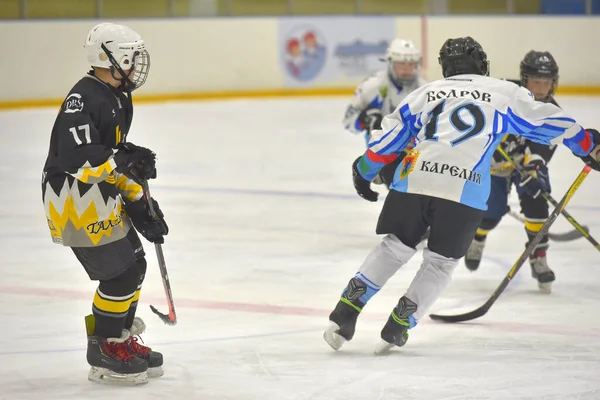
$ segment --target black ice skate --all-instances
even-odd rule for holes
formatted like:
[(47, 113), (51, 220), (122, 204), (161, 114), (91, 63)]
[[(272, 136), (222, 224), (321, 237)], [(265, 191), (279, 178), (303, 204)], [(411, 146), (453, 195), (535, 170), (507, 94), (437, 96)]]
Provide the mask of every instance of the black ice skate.
[(400, 298), (398, 305), (394, 308), (381, 332), (381, 337), (382, 341), (378, 344), (375, 350), (375, 355), (380, 355), (388, 353), (390, 349), (396, 346), (404, 346), (408, 339), (408, 330), (410, 327), (410, 316), (417, 311), (417, 305), (409, 299), (404, 296)]
[(482, 254), (485, 246), (485, 241), (479, 241), (474, 238), (468, 249), (464, 259), (466, 267), (471, 271), (476, 271), (480, 264), (482, 258)]
[(149, 378), (161, 377), (164, 373), (162, 366), (163, 364), (163, 356), (161, 353), (154, 351), (150, 348), (139, 343), (138, 340), (139, 336), (145, 331), (146, 326), (142, 319), (135, 316), (132, 326), (129, 330), (130, 335), (128, 339), (124, 342), (131, 354), (146, 361), (148, 365), (148, 369), (147, 374)]
[(125, 344), (125, 342), (129, 336), (129, 332), (125, 330), (120, 338), (102, 338), (94, 335), (94, 331), (95, 321), (93, 315), (89, 315), (85, 318), (88, 335), (87, 360), (91, 367), (88, 377), (89, 380), (101, 383), (119, 385), (137, 385), (147, 383), (148, 379), (147, 373), (148, 365), (146, 361), (131, 354)]
[(548, 267), (545, 248), (541, 249), (536, 249), (530, 258), (530, 262), (532, 277), (538, 281), (538, 286), (541, 292), (549, 294), (551, 292), (551, 286), (555, 279), (555, 275), (553, 271)]
[(354, 335), (357, 319), (364, 305), (359, 299), (367, 290), (365, 283), (356, 278), (352, 278), (344, 291), (342, 297), (329, 317), (330, 323), (323, 335), (324, 340), (335, 350), (339, 350), (346, 341), (350, 341)]

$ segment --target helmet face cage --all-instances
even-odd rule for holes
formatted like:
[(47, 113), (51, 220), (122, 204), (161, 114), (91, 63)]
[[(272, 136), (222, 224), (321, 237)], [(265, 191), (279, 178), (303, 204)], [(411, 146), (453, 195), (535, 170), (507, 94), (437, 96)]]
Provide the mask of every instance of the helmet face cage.
[(136, 51), (133, 58), (133, 77), (132, 74), (128, 77), (129, 81), (133, 84), (135, 89), (139, 88), (145, 83), (149, 73), (150, 65), (150, 57), (148, 51), (144, 49), (144, 50), (138, 52)]
[[(131, 92), (140, 87), (145, 83), (149, 72), (150, 64), (150, 57), (147, 50), (135, 51), (132, 59), (126, 58), (121, 62), (125, 64), (131, 64), (126, 74), (120, 64), (115, 59), (113, 55), (103, 43), (101, 47), (107, 56), (112, 65), (110, 69), (112, 77), (116, 80), (121, 81), (120, 89), (125, 92)], [(119, 73), (120, 77), (116, 77), (115, 70)]]
[[(405, 51), (388, 51), (387, 62), (388, 60), (388, 73), (391, 79), (396, 85), (401, 87), (405, 85), (410, 84), (416, 80), (419, 74), (422, 58), (420, 53), (415, 47), (407, 47)], [(406, 63), (412, 63), (416, 65), (415, 73), (413, 77), (401, 77), (397, 76), (394, 66), (395, 62)]]
[(520, 71), (521, 85), (528, 88), (528, 78), (551, 79), (552, 81), (552, 85), (547, 96), (543, 99), (537, 99), (540, 101), (549, 101), (553, 96), (557, 87), (559, 76), (558, 74), (559, 70), (558, 65), (552, 55), (548, 52), (531, 51), (526, 54), (520, 65)]
[[(402, 86), (410, 84), (416, 80), (420, 70), (420, 59), (416, 59), (411, 57), (406, 57), (400, 60), (398, 56), (397, 58), (388, 58), (388, 73), (392, 81), (398, 86), (402, 87)], [(394, 65), (394, 64), (398, 62), (403, 63), (411, 63), (416, 64), (414, 76), (410, 77), (405, 77), (397, 76)]]

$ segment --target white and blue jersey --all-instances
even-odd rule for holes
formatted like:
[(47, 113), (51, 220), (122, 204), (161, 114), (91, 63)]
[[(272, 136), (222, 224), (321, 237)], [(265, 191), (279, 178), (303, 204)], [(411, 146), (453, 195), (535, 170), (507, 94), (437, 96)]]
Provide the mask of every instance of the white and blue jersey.
[(495, 149), (506, 134), (520, 135), (535, 142), (548, 145), (563, 142), (575, 155), (586, 156), (594, 146), (592, 136), (558, 107), (548, 103), (536, 102), (528, 90), (508, 81), (477, 75), (460, 75), (430, 83), (409, 94), (395, 111), (384, 118), (381, 130), (372, 131), (368, 149), (358, 164), (359, 171), (365, 179), (372, 180), (383, 166), (393, 161), (411, 140), (415, 138), (415, 146), (398, 167), (395, 173), (391, 189), (401, 192), (418, 194), (447, 199), (478, 209), (486, 210), (490, 187), (490, 163)]
[(390, 78), (387, 69), (378, 72), (370, 76), (363, 80), (356, 90), (346, 111), (342, 122), (345, 129), (356, 134), (367, 133), (366, 128), (359, 119), (360, 114), (365, 110), (373, 108), (381, 110), (382, 115), (386, 115), (394, 111), (397, 107), (406, 97), (408, 94), (427, 83), (424, 79), (418, 76), (413, 82), (405, 84), (401, 87), (395, 84)]

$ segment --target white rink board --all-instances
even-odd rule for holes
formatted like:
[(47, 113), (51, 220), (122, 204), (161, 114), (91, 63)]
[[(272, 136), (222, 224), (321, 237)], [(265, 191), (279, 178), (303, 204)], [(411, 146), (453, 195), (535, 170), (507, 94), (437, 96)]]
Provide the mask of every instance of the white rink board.
[[(278, 18), (245, 18), (126, 20), (116, 22), (127, 24), (138, 31), (146, 40), (153, 60), (147, 85), (138, 92), (143, 95), (285, 89), (285, 72), (280, 59), (278, 40)], [(600, 53), (595, 50), (600, 30), (600, 17), (474, 17), (398, 17), (395, 23), (397, 35), (411, 38), (420, 45), (426, 44), (427, 68), (424, 73), (430, 80), (441, 76), (437, 62), (437, 53), (444, 40), (451, 36), (470, 35), (479, 40), (490, 55), (492, 76), (500, 77), (517, 77), (519, 60), (530, 49), (546, 49), (552, 51), (561, 66), (561, 85), (600, 86)], [(0, 101), (63, 98), (78, 76), (82, 75), (88, 70), (82, 46), (87, 31), (98, 21), (89, 20), (45, 21), (29, 21), (0, 22), (0, 36), (12, 40), (4, 40), (0, 46), (2, 57), (0, 75), (5, 77), (0, 95)], [(352, 76), (328, 82), (318, 82), (317, 86), (342, 86), (353, 87), (361, 80)], [(335, 24), (336, 18), (320, 17), (323, 21)]]

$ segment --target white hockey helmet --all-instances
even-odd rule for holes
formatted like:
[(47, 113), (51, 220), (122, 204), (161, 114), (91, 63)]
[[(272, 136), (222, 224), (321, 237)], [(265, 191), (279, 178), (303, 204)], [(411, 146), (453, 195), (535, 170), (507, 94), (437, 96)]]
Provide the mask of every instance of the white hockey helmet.
[[(110, 69), (114, 78), (122, 82), (121, 90), (132, 91), (142, 86), (147, 78), (150, 66), (150, 58), (143, 40), (140, 35), (129, 27), (110, 23), (100, 23), (92, 28), (86, 37), (85, 46), (88, 61), (91, 66)], [(120, 73), (121, 77), (115, 76), (115, 70)]]
[[(390, 76), (395, 83), (401, 86), (404, 84), (413, 82), (419, 73), (422, 58), (420, 50), (417, 48), (411, 40), (396, 38), (391, 43), (386, 52), (385, 60), (388, 62), (388, 67)], [(414, 76), (398, 76), (393, 65), (397, 62), (402, 63), (410, 63), (415, 64), (414, 72)]]
[(386, 52), (386, 57), (385, 57), (388, 62), (412, 62), (420, 64), (421, 62), (421, 52), (414, 44), (411, 40), (396, 38), (391, 43)]

